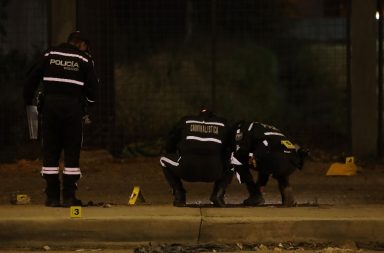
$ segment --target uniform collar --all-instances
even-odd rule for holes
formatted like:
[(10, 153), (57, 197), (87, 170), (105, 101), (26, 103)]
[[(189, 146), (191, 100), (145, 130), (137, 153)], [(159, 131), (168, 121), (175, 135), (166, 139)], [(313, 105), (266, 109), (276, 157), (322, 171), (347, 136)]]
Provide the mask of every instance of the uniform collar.
[(60, 47), (66, 48), (70, 48), (71, 49), (80, 51), (77, 47), (71, 44), (67, 43), (64, 43), (60, 44)]

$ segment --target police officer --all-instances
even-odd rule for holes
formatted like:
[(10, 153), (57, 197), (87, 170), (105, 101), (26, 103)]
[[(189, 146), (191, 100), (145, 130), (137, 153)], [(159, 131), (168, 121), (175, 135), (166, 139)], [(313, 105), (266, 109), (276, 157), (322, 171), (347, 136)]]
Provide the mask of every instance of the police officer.
[(41, 107), (41, 112), (43, 115), (42, 130), (43, 154), (43, 165), (41, 173), (46, 182), (46, 187), (45, 191), (46, 195), (46, 206), (56, 207), (61, 205), (60, 200), (59, 160), (62, 150), (64, 154), (64, 166), (62, 178), (63, 184), (62, 194), (63, 200), (62, 206), (82, 205), (81, 201), (75, 197), (76, 183), (81, 176), (81, 172), (79, 164), (80, 152), (82, 141), (82, 121), (84, 101), (91, 104), (95, 101), (95, 89), (98, 82), (94, 69), (92, 60), (89, 55), (84, 52), (88, 51), (89, 41), (78, 31), (71, 33), (68, 37), (67, 42), (61, 44), (46, 51), (28, 73), (24, 88), (24, 98), (26, 105), (31, 105), (41, 80), (44, 96), (44, 100)]
[(227, 187), (231, 181), (233, 173), (230, 169), (230, 151), (229, 144), (230, 132), (226, 120), (215, 115), (208, 109), (202, 109), (200, 113), (197, 115), (183, 117), (169, 134), (165, 147), (166, 154), (160, 158), (160, 163), (162, 167), (165, 177), (173, 191), (174, 199), (173, 206), (185, 206), (186, 202), (186, 193), (181, 180), (192, 182), (215, 182), (210, 199), (214, 205), (222, 207), (225, 206), (224, 195)]
[[(280, 130), (273, 126), (257, 122), (240, 122), (236, 125), (234, 136), (236, 146), (231, 161), (236, 171), (240, 176), (241, 182), (245, 184), (249, 193), (249, 197), (243, 201), (244, 205), (259, 205), (265, 202), (262, 196), (262, 190), (266, 185), (271, 174), (277, 180), (283, 206), (292, 206), (296, 205), (292, 189), (289, 180), (289, 176), (297, 169), (302, 169), (304, 159), (308, 151), (299, 148), (299, 146), (292, 143)], [(259, 172), (257, 182), (254, 182), (250, 169), (255, 169)]]

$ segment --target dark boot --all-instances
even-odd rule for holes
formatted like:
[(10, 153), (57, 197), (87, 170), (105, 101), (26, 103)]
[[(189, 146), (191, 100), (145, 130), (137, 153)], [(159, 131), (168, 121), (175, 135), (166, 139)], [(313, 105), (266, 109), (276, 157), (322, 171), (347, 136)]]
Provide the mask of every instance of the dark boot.
[(186, 205), (186, 194), (185, 190), (175, 190), (174, 188), (173, 192), (174, 198), (173, 205), (177, 207), (185, 207)]
[(75, 195), (75, 191), (77, 190), (77, 186), (76, 183), (80, 177), (79, 175), (68, 175), (64, 174), (63, 177), (63, 207), (78, 206), (82, 206), (82, 204), (81, 200), (77, 199)]
[(214, 186), (213, 191), (210, 197), (210, 201), (216, 206), (221, 207), (225, 207), (226, 205), (224, 198), (226, 190), (226, 189), (231, 182), (231, 181), (233, 177), (233, 172), (228, 170), (221, 179), (215, 182)]
[(179, 207), (187, 206), (186, 205), (186, 192), (184, 188), (180, 178), (173, 173), (169, 168), (163, 167), (163, 172), (166, 179), (172, 190), (174, 198), (173, 205)]
[(241, 183), (241, 184), (245, 184), (248, 192), (249, 193), (249, 197), (243, 201), (243, 204), (247, 206), (256, 206), (264, 203), (265, 202), (263, 197), (262, 196), (259, 188), (259, 184), (255, 183), (252, 175), (249, 168), (246, 166), (240, 165), (242, 166), (235, 166), (235, 171), (240, 175)]
[(43, 177), (46, 181), (46, 190), (45, 188), (46, 197), (45, 206), (52, 207), (59, 207), (60, 205), (60, 184), (59, 175), (57, 174), (43, 174)]
[(283, 189), (281, 194), (282, 196), (282, 204), (286, 207), (293, 207), (297, 205), (296, 201), (295, 200), (292, 187), (287, 187)]
[(297, 203), (296, 202), (294, 196), (292, 187), (290, 186), (288, 176), (286, 177), (282, 177), (277, 179), (278, 181), (279, 190), (281, 195), (282, 203), (283, 206), (287, 207), (291, 207), (296, 206)]
[(225, 193), (225, 189), (221, 187), (219, 187), (217, 183), (216, 184), (215, 182), (213, 191), (210, 197), (210, 201), (212, 202), (214, 206), (221, 207), (225, 207), (226, 204), (224, 200)]
[(264, 198), (263, 198), (259, 188), (258, 184), (248, 182), (247, 184), (246, 182), (246, 187), (249, 193), (249, 197), (243, 201), (243, 204), (247, 206), (256, 206), (264, 204), (265, 202)]

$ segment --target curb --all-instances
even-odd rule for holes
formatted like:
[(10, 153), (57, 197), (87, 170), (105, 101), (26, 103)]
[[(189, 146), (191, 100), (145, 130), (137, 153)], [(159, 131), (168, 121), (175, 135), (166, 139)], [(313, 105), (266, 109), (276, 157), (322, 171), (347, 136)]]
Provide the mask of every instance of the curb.
[(69, 218), (69, 209), (59, 208), (48, 208), (40, 206), (0, 206), (0, 245), (4, 247), (17, 246), (39, 246), (46, 245), (72, 247), (88, 245), (138, 245), (150, 242), (163, 243), (197, 243), (220, 242), (230, 243), (243, 242), (257, 242), (261, 243), (316, 241), (323, 242), (352, 240), (358, 242), (384, 242), (384, 207), (334, 208), (271, 208), (267, 207), (247, 208), (177, 208), (170, 206), (139, 206), (129, 207), (125, 206), (108, 208), (83, 208), (84, 217), (78, 218)]

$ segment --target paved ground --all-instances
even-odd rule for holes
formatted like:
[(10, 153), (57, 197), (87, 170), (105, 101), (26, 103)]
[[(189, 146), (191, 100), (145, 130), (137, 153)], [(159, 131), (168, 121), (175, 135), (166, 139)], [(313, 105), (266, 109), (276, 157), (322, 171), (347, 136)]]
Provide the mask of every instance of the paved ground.
[[(115, 160), (103, 151), (83, 151), (82, 167), (84, 175), (79, 184), (78, 196), (85, 201), (103, 204), (111, 204), (110, 208), (96, 207), (83, 207), (81, 218), (70, 218), (68, 209), (43, 207), (43, 181), (39, 176), (41, 160), (22, 160), (12, 164), (0, 164), (0, 183), (2, 190), (0, 197), (0, 250), (13, 247), (37, 250), (49, 245), (54, 250), (64, 250), (69, 244), (78, 249), (115, 249), (122, 245), (130, 251), (134, 247), (141, 251), (136, 253), (163, 252), (189, 252), (174, 247), (171, 243), (180, 243), (188, 249), (187, 244), (195, 244), (216, 243), (220, 245), (233, 245), (224, 251), (242, 250), (237, 244), (249, 243), (250, 248), (244, 247), (243, 250), (286, 250), (293, 246), (294, 250), (316, 250), (324, 252), (339, 252), (343, 250), (357, 251), (361, 249), (368, 250), (384, 250), (384, 170), (381, 164), (359, 164), (359, 174), (349, 177), (327, 177), (325, 174), (331, 163), (314, 159), (308, 162), (303, 171), (298, 171), (293, 175), (292, 180), (299, 206), (294, 208), (281, 208), (276, 183), (272, 180), (266, 189), (265, 197), (268, 202), (263, 207), (247, 208), (239, 205), (247, 195), (245, 189), (234, 180), (227, 191), (226, 200), (229, 204), (228, 208), (211, 208), (208, 199), (213, 184), (200, 183), (186, 184), (189, 206), (185, 208), (175, 208), (170, 205), (172, 198), (168, 187), (159, 168), (158, 158), (145, 158), (141, 157), (122, 160)], [(137, 185), (142, 189), (146, 202), (135, 206), (127, 206), (132, 187)], [(11, 196), (22, 193), (31, 196), (31, 205), (9, 205)], [(149, 247), (149, 243), (168, 243), (161, 250)], [(294, 243), (285, 247), (279, 248), (279, 243)], [(260, 248), (261, 243), (272, 243), (266, 248)], [(210, 250), (220, 252), (220, 248)]]

